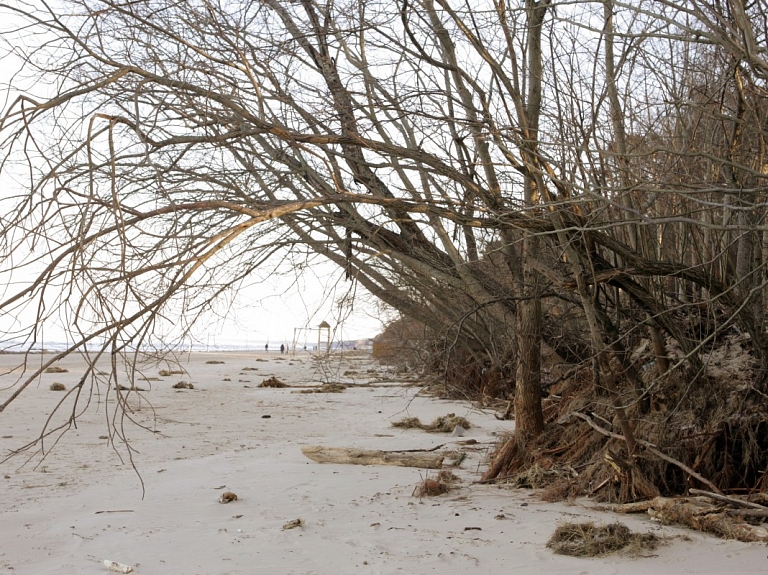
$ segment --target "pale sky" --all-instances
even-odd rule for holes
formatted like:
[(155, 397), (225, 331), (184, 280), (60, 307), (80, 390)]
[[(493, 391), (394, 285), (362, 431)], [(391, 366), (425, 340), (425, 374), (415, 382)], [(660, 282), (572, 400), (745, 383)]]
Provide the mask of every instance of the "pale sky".
[[(298, 279), (289, 271), (281, 276), (270, 276), (259, 283), (254, 283), (241, 289), (230, 308), (211, 315), (210, 321), (200, 322), (194, 329), (196, 343), (214, 346), (241, 345), (269, 341), (279, 347), (280, 343), (293, 341), (294, 328), (316, 327), (324, 320), (332, 326), (334, 341), (372, 337), (382, 330), (382, 313), (372, 301), (371, 295), (355, 298), (352, 305), (347, 304), (340, 308), (337, 303), (348, 291), (352, 284), (344, 279), (344, 272), (329, 262), (319, 260), (311, 266), (311, 271)], [(5, 110), (18, 93), (7, 89), (7, 85), (18, 66), (18, 62), (11, 59), (0, 60), (0, 110)], [(64, 334), (63, 320), (56, 325), (45, 325), (44, 340), (62, 342), (67, 339)], [(33, 316), (31, 309), (27, 317), (14, 317), (0, 313), (0, 330), (7, 334), (11, 325), (30, 320)], [(0, 195), (16, 192), (10, 179), (0, 176)], [(316, 340), (316, 332), (312, 335), (301, 334), (300, 342)], [(17, 273), (15, 280), (22, 279)], [(265, 267), (266, 275), (270, 266)]]
[[(335, 331), (334, 341), (373, 337), (382, 330), (382, 320), (386, 320), (367, 294), (353, 298), (351, 308), (348, 304), (340, 308), (335, 303), (345, 295), (352, 286), (351, 282), (343, 280), (343, 271), (329, 262), (313, 265), (313, 274), (304, 274), (298, 281), (289, 277), (275, 277), (263, 283), (244, 288), (238, 295), (237, 300), (225, 319), (199, 327), (198, 341), (203, 344), (244, 344), (255, 341), (268, 341), (278, 344), (292, 341), (295, 328), (315, 328), (323, 321), (327, 321)], [(308, 335), (304, 333), (299, 338), (299, 344), (316, 340), (318, 334)]]

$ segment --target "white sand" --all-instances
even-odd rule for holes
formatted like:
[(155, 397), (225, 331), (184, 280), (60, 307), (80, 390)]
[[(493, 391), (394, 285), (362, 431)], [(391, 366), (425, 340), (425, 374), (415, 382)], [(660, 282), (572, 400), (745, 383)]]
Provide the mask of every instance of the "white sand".
[[(105, 574), (104, 558), (132, 565), (138, 574), (272, 574), (407, 573), (696, 574), (763, 573), (768, 571), (768, 552), (765, 545), (723, 541), (690, 531), (656, 525), (643, 516), (619, 516), (595, 510), (587, 500), (568, 505), (539, 502), (530, 491), (472, 484), (495, 436), (512, 426), (463, 403), (416, 397), (417, 388), (392, 385), (347, 390), (339, 394), (297, 394), (291, 389), (256, 388), (270, 374), (294, 386), (330, 381), (365, 382), (379, 377), (367, 359), (350, 355), (320, 365), (307, 356), (278, 360), (279, 354), (194, 354), (182, 364), (189, 374), (139, 384), (149, 389), (142, 400), (130, 395), (135, 418), (159, 432), (151, 434), (125, 422), (141, 479), (102, 436), (108, 435), (104, 397), (98, 398), (43, 462), (36, 459), (25, 465), (23, 454), (0, 465), (3, 484), (0, 496), (0, 571), (19, 574)], [(427, 421), (450, 412), (467, 417), (474, 426), (466, 436), (478, 441), (457, 473), (463, 479), (460, 488), (440, 497), (417, 499), (411, 493), (427, 472), (403, 467), (318, 464), (303, 457), (299, 446), (316, 444), (389, 450), (427, 448), (443, 443), (455, 449), (458, 437), (392, 428), (390, 422), (408, 415)], [(606, 524), (618, 519), (631, 528), (676, 537), (652, 557), (583, 559), (555, 555), (544, 546), (560, 520), (592, 520)], [(69, 373), (46, 375), (0, 415), (1, 452), (21, 446), (40, 432), (46, 414), (64, 394), (48, 390), (54, 380), (71, 388), (78, 380), (78, 361), (63, 362)], [(0, 376), (0, 400), (6, 400), (14, 374)], [(227, 505), (217, 503), (222, 491), (234, 491), (240, 499)], [(181, 379), (194, 383), (195, 390), (176, 391), (170, 386)], [(301, 518), (304, 526), (283, 531), (285, 522)], [(0, 355), (0, 366), (8, 366), (19, 357)], [(118, 443), (115, 448), (125, 459), (126, 449)], [(145, 373), (156, 377), (159, 367)]]

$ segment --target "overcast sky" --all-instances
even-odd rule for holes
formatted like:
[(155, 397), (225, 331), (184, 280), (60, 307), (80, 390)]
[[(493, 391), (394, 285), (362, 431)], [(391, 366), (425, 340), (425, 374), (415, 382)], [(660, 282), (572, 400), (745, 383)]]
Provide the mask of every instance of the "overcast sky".
[[(343, 271), (329, 262), (317, 259), (299, 278), (289, 269), (283, 269), (280, 276), (269, 275), (269, 265), (265, 266), (264, 277), (240, 289), (230, 307), (220, 309), (210, 315), (210, 320), (197, 324), (193, 331), (196, 343), (214, 346), (262, 344), (267, 341), (277, 343), (293, 341), (295, 330), (301, 328), (315, 328), (324, 320), (332, 326), (335, 341), (372, 337), (381, 331), (384, 318), (370, 296), (358, 297), (341, 307), (337, 303), (352, 287), (351, 282), (345, 280)], [(19, 78), (11, 79), (19, 64), (6, 52), (6, 59), (0, 59), (0, 110), (6, 110), (19, 91), (7, 89), (10, 82), (20, 85)], [(6, 339), (13, 328), (34, 319), (34, 309), (22, 313), (0, 314), (0, 328)], [(62, 342), (67, 340), (65, 333), (67, 320), (59, 318), (43, 328), (43, 340), (50, 342)], [(0, 174), (0, 198), (20, 194), (20, 188), (9, 176)], [(317, 339), (317, 333), (297, 332), (300, 345)], [(31, 279), (34, 274), (26, 272), (14, 275), (14, 280), (22, 283)], [(20, 283), (10, 287), (6, 282), (4, 297), (19, 289)], [(13, 260), (23, 259), (26, 254), (13, 254)]]

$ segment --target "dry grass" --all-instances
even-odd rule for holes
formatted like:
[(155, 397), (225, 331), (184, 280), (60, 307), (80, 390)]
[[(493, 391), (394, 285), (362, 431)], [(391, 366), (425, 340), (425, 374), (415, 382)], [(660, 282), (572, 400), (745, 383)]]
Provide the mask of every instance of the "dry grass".
[(320, 387), (309, 388), (298, 391), (298, 393), (308, 394), (315, 393), (341, 393), (345, 391), (347, 387), (346, 385), (339, 383), (329, 383), (321, 385)]
[(222, 494), (219, 499), (219, 503), (224, 504), (230, 503), (238, 500), (238, 496), (234, 492), (228, 491)]
[(598, 557), (619, 552), (636, 557), (646, 551), (653, 551), (662, 543), (662, 539), (651, 533), (640, 534), (632, 532), (629, 528), (620, 523), (598, 526), (591, 522), (584, 523), (564, 523), (557, 528), (546, 546), (558, 554), (580, 557)]
[(168, 377), (174, 375), (183, 375), (185, 371), (177, 370), (160, 370), (159, 372), (159, 376), (164, 377)]
[(225, 364), (225, 362), (220, 360), (210, 360), (205, 362), (207, 364), (216, 365), (221, 364)]
[(393, 427), (409, 429), (416, 428), (435, 433), (442, 432), (453, 432), (456, 426), (460, 426), (466, 429), (470, 429), (471, 425), (468, 420), (452, 413), (437, 418), (429, 425), (422, 424), (418, 418), (405, 418), (399, 421), (392, 422)]
[(45, 373), (52, 373), (56, 374), (61, 373), (67, 373), (69, 369), (62, 368), (58, 366), (51, 366), (45, 370)]
[(455, 483), (459, 481), (458, 477), (448, 470), (441, 470), (436, 477), (431, 477), (427, 476), (424, 480), (415, 487), (412, 495), (418, 497), (429, 497), (441, 495), (449, 492)]
[(52, 391), (64, 391), (66, 390), (66, 386), (64, 384), (56, 382), (57, 383), (52, 383), (49, 388)]
[(194, 385), (191, 383), (185, 381), (181, 381), (172, 386), (173, 389), (194, 389)]
[(451, 465), (454, 467), (459, 468), (466, 459), (468, 455), (466, 451), (455, 451), (448, 454), (447, 455), (451, 461)]
[(257, 387), (268, 388), (284, 388), (289, 386), (284, 383), (274, 376), (270, 377), (270, 378), (263, 380), (261, 384)]
[(392, 422), (392, 426), (394, 427), (406, 429), (415, 429), (413, 428), (423, 429), (424, 425), (420, 422), (419, 418), (412, 417), (410, 418), (404, 418), (396, 422)]

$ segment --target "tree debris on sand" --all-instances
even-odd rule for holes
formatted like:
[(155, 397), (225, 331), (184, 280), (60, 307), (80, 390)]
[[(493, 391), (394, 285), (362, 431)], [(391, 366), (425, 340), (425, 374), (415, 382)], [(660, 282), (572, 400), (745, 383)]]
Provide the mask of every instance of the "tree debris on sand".
[(348, 448), (317, 446), (305, 446), (300, 449), (305, 456), (319, 463), (331, 463), (369, 465), (387, 465), (433, 469), (439, 469), (442, 465), (444, 456), (426, 452), (419, 453), (407, 452), (392, 452), (376, 450), (369, 450), (354, 448)]
[(296, 393), (310, 394), (311, 393), (341, 393), (345, 391), (347, 387), (346, 385), (339, 383), (327, 383), (318, 387), (314, 387), (300, 390)]
[(219, 503), (226, 504), (238, 500), (238, 496), (234, 492), (228, 491), (221, 494), (219, 499)]
[(67, 390), (65, 385), (61, 383), (56, 382), (51, 384), (49, 389), (52, 391), (63, 391)]
[(261, 384), (257, 387), (268, 388), (284, 388), (289, 386), (284, 383), (274, 376), (270, 377), (270, 378), (263, 380)]
[(181, 381), (172, 386), (173, 389), (194, 389), (194, 385), (191, 383), (185, 381)]
[(650, 533), (641, 534), (632, 532), (629, 528), (620, 523), (598, 526), (591, 522), (584, 523), (565, 523), (559, 526), (547, 543), (547, 547), (551, 549), (558, 554), (580, 557), (598, 557), (618, 552), (634, 556), (640, 555), (644, 551), (654, 550), (664, 541), (659, 537)]
[(226, 362), (219, 360), (211, 360), (204, 362), (207, 364), (214, 365), (223, 364)]
[(303, 519), (298, 518), (300, 519), (297, 519), (291, 520), (282, 525), (282, 530), (288, 530), (293, 529), (299, 527), (303, 527), (304, 523)]
[(183, 375), (185, 371), (179, 370), (160, 370), (159, 372), (159, 376), (164, 377), (169, 377), (173, 375)]
[(393, 427), (408, 429), (416, 428), (435, 433), (444, 432), (453, 432), (456, 427), (460, 426), (465, 429), (470, 429), (471, 425), (469, 421), (463, 417), (457, 416), (452, 413), (436, 418), (430, 425), (422, 424), (418, 418), (405, 418), (399, 421), (392, 422)]
[[(648, 501), (614, 506), (613, 510), (624, 513), (647, 512), (650, 517), (664, 524), (673, 525), (680, 525), (728, 539), (735, 539), (746, 542), (768, 541), (768, 529), (747, 523), (747, 521), (762, 521), (768, 517), (768, 507), (738, 499), (695, 490), (691, 492), (705, 494), (705, 497), (676, 498), (657, 497)], [(710, 499), (715, 499), (718, 503), (714, 505)], [(724, 504), (731, 504), (727, 508)]]
[[(682, 368), (659, 379), (651, 369), (642, 374), (653, 391), (647, 411), (635, 398), (636, 394), (629, 382), (623, 386), (618, 397), (630, 422), (635, 448), (631, 452), (616, 412), (601, 387), (595, 385), (596, 371), (586, 364), (549, 388), (549, 396), (543, 400), (545, 427), (537, 437), (514, 438), (498, 451), (482, 480), (489, 481), (517, 481), (517, 476), (535, 468), (542, 471), (533, 487), (544, 489), (541, 497), (550, 501), (585, 495), (607, 502), (624, 503), (685, 495), (689, 487), (702, 488), (714, 493), (759, 493), (768, 491), (768, 476), (765, 471), (768, 460), (768, 422), (768, 398), (751, 386), (755, 363), (734, 338), (726, 339), (724, 343), (708, 352), (724, 374), (700, 377), (694, 386), (691, 372)], [(631, 360), (639, 366), (651, 360), (647, 350)]]
[(441, 470), (436, 477), (426, 476), (424, 480), (415, 487), (412, 495), (419, 498), (427, 496), (429, 497), (441, 495), (449, 492), (455, 483), (459, 481), (459, 478), (449, 470)]
[(45, 373), (55, 373), (53, 374), (62, 373), (67, 373), (69, 369), (62, 368), (58, 366), (51, 366), (51, 367), (46, 368)]

